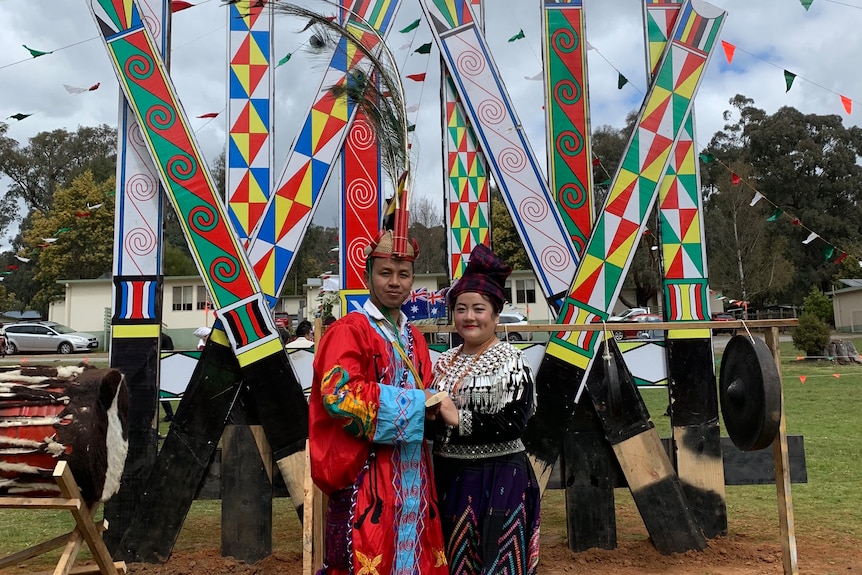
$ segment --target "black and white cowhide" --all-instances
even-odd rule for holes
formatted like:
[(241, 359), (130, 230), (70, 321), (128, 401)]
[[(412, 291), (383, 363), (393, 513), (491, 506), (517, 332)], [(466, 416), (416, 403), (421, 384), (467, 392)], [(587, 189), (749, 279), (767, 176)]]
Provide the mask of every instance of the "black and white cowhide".
[(58, 460), (66, 460), (86, 501), (105, 501), (118, 491), (128, 449), (128, 390), (122, 373), (114, 369), (95, 368), (81, 365), (61, 367), (21, 366), (0, 368), (0, 496), (57, 496), (59, 489), (51, 476)]

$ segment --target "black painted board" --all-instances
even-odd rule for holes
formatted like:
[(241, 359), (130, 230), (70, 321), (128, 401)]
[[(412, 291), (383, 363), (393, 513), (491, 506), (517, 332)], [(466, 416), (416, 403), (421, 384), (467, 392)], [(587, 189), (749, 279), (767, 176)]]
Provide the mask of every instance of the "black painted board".
[(223, 434), (221, 456), (222, 467), (221, 546), (221, 556), (230, 556), (250, 564), (256, 563), (272, 553), (272, 485), (259, 449), (252, 432), (252, 428), (246, 425), (227, 425)]
[(129, 392), (128, 451), (119, 491), (104, 506), (104, 516), (109, 522), (109, 528), (103, 536), (107, 549), (116, 557), (120, 541), (136, 510), (143, 486), (156, 460), (158, 447), (158, 431), (154, 424), (158, 411), (158, 338), (117, 338), (112, 340), (110, 365), (124, 374)]
[(614, 489), (619, 480), (620, 470), (614, 454), (605, 438), (600, 423), (590, 401), (581, 401), (576, 408), (571, 427), (563, 439), (563, 447), (558, 465), (561, 471), (562, 484), (565, 488), (568, 546), (572, 551), (579, 552), (592, 548), (613, 549), (617, 547)]
[[(601, 422), (607, 439), (613, 447), (618, 460), (639, 461), (637, 468), (630, 472), (621, 464), (623, 473), (633, 473), (627, 478), (633, 498), (655, 547), (661, 553), (665, 554), (705, 549), (706, 540), (698, 524), (668, 457), (662, 446), (643, 400), (614, 340), (606, 339), (601, 346), (586, 383), (587, 392)], [(640, 476), (648, 469), (650, 477)], [(653, 473), (666, 474), (653, 477)]]
[(535, 376), (537, 399), (536, 412), (530, 419), (524, 433), (523, 441), (528, 452), (538, 464), (546, 469), (551, 468), (559, 457), (562, 439), (575, 411), (575, 395), (584, 372), (568, 363), (546, 353)]
[(215, 452), (227, 418), (241, 388), (242, 373), (231, 348), (218, 344), (210, 337), (175, 413), (169, 431), (141, 495), (140, 504), (122, 539), (114, 558), (132, 562), (165, 562), (169, 557), (195, 495)]
[[(687, 465), (676, 465), (684, 490), (699, 523), (708, 539), (727, 534), (727, 513), (721, 464), (722, 460), (718, 410), (718, 397), (713, 356), (712, 343), (709, 338), (692, 339), (668, 339), (666, 343), (668, 352), (668, 366), (671, 426), (675, 429), (674, 436), (680, 438), (672, 453), (673, 460), (682, 459)], [(690, 478), (685, 476), (693, 463), (699, 466)]]

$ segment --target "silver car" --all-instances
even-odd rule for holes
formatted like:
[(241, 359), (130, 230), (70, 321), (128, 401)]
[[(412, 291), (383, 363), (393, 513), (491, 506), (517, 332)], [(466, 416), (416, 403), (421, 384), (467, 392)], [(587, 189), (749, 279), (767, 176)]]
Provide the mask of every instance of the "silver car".
[(39, 322), (25, 322), (12, 324), (5, 326), (8, 352), (13, 354), (23, 352), (54, 352), (62, 354), (90, 351), (98, 348), (98, 340), (92, 333), (78, 332), (67, 326), (52, 321), (41, 321)]

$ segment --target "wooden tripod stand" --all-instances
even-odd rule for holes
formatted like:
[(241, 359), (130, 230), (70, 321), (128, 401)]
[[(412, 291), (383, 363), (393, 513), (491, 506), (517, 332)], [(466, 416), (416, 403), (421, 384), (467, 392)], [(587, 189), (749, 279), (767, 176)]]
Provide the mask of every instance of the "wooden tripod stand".
[[(54, 469), (53, 477), (60, 489), (61, 497), (0, 497), (0, 508), (37, 509), (68, 509), (75, 519), (76, 527), (71, 532), (9, 555), (0, 559), (0, 569), (17, 564), (60, 547), (65, 547), (53, 571), (43, 572), (58, 575), (92, 573), (100, 573), (104, 575), (116, 575), (127, 572), (125, 562), (113, 562), (101, 536), (101, 532), (107, 529), (107, 522), (103, 521), (99, 524), (94, 523), (93, 518), (99, 506), (98, 502), (88, 505), (83, 499), (66, 461), (60, 461)], [(97, 565), (72, 568), (83, 543), (86, 542)]]

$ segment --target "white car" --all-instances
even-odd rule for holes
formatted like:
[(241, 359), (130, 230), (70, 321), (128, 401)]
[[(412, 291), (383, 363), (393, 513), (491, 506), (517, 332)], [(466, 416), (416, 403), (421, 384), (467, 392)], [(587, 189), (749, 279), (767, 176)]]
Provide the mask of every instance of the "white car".
[(5, 326), (8, 353), (15, 354), (21, 352), (53, 352), (63, 354), (91, 351), (98, 347), (98, 340), (93, 334), (78, 332), (64, 325), (50, 321), (16, 323)]
[(651, 313), (649, 309), (650, 308), (638, 307), (627, 309), (619, 315), (613, 315), (609, 317), (607, 321), (609, 322), (626, 321), (631, 321), (627, 318), (638, 315), (647, 314)]
[(511, 342), (524, 341), (532, 340), (532, 332), (517, 331), (518, 326), (529, 325), (528, 318), (519, 312), (513, 311), (505, 311), (500, 313), (499, 320), (499, 324), (497, 328), (498, 336), (502, 339), (507, 339)]

